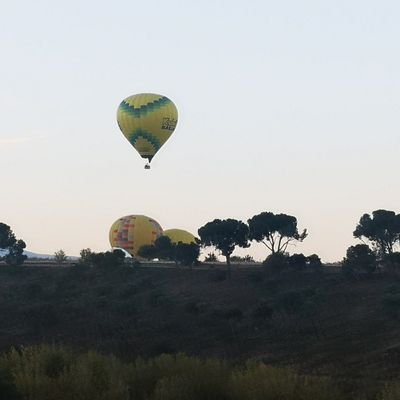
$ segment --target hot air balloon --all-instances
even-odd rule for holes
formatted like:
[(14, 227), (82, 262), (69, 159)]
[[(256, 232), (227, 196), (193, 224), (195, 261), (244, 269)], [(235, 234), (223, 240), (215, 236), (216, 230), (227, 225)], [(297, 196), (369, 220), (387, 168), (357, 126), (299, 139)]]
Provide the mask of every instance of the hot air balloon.
[(128, 97), (122, 101), (117, 110), (117, 120), (119, 127), (124, 135), (142, 157), (149, 160), (144, 169), (149, 169), (151, 160), (154, 156), (168, 139), (174, 131), (177, 124), (178, 114), (175, 104), (168, 98), (162, 95), (149, 93), (142, 93)]
[(124, 249), (133, 256), (137, 256), (138, 251), (141, 246), (153, 244), (156, 239), (164, 233), (158, 222), (151, 218), (143, 215), (129, 215), (120, 218), (112, 224), (109, 234), (110, 246)]
[(196, 239), (194, 235), (187, 231), (180, 229), (168, 229), (163, 232), (163, 235), (169, 237), (172, 243), (175, 244), (181, 242), (185, 244), (196, 243)]

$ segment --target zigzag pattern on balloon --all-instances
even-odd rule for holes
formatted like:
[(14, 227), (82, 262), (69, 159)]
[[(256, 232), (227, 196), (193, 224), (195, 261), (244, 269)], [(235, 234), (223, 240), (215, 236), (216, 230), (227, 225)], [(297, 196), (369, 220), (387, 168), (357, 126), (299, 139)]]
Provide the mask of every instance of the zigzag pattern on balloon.
[(160, 142), (155, 136), (148, 132), (140, 128), (137, 128), (129, 138), (130, 143), (135, 146), (137, 139), (142, 138), (148, 141), (154, 147), (155, 151), (155, 152), (159, 150), (161, 146)]
[(135, 118), (139, 118), (145, 116), (149, 113), (159, 109), (172, 102), (166, 97), (162, 97), (154, 101), (143, 105), (139, 107), (135, 108), (135, 106), (128, 103), (125, 100), (121, 102), (120, 107), (121, 110), (135, 117)]

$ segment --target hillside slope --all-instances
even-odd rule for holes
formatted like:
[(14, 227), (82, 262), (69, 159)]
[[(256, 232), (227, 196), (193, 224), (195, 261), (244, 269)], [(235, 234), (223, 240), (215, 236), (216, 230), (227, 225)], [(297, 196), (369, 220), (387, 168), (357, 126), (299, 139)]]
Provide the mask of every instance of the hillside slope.
[(105, 271), (75, 267), (60, 268), (42, 267), (12, 268), (0, 265), (0, 351), (14, 346), (38, 343), (62, 343), (78, 349), (94, 349), (131, 359), (137, 356), (154, 356), (164, 352), (182, 352), (203, 356), (216, 356), (240, 361), (254, 357), (276, 365), (292, 365), (306, 372), (358, 378), (385, 379), (397, 375), (400, 364), (400, 320), (397, 313), (396, 297), (400, 290), (400, 281), (391, 276), (377, 275), (372, 278), (350, 281), (338, 272), (309, 273), (293, 271), (274, 276), (253, 269), (233, 271), (230, 281), (221, 270), (185, 270), (147, 267), (112, 269)]

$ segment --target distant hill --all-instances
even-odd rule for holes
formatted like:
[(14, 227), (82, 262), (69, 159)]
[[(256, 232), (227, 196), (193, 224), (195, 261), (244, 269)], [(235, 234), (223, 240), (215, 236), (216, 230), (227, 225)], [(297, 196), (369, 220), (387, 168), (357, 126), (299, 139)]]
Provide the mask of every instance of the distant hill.
[(46, 259), (53, 259), (54, 257), (54, 255), (44, 254), (37, 253), (26, 250), (25, 249), (24, 254), (29, 258)]
[[(24, 254), (29, 258), (27, 259), (54, 259), (54, 253), (53, 255), (47, 254), (42, 254), (34, 252), (28, 250), (24, 250)], [(4, 250), (0, 249), (0, 257), (2, 257), (6, 255), (8, 253), (7, 250)], [(68, 259), (73, 260), (75, 260), (79, 258), (80, 257), (72, 256), (68, 256)]]

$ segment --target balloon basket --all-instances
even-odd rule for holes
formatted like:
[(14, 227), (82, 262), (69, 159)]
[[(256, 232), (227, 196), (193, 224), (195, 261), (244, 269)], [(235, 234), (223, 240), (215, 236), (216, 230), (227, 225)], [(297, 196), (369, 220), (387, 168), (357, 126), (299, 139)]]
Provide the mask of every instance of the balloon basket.
[(150, 165), (148, 162), (144, 167), (144, 169), (149, 170), (150, 169)]

